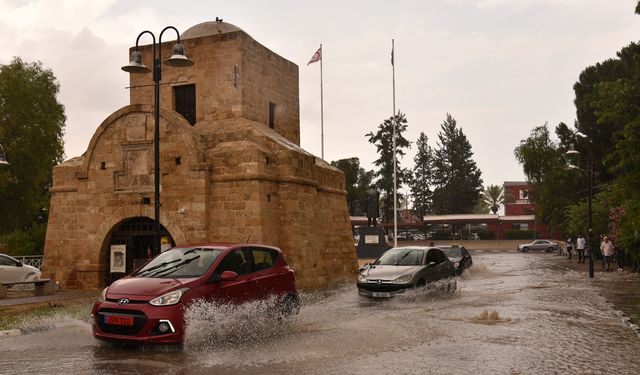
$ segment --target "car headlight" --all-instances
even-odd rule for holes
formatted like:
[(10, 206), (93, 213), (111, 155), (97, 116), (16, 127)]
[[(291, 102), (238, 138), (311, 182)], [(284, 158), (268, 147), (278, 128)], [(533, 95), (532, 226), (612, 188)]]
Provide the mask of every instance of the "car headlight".
[(184, 288), (182, 289), (176, 290), (165, 294), (156, 298), (152, 299), (149, 303), (154, 306), (167, 306), (177, 304), (182, 296), (189, 288)]
[(358, 281), (366, 281), (366, 277), (362, 274), (358, 274)]
[(104, 302), (106, 299), (106, 295), (108, 288), (109, 287), (105, 287), (101, 293), (98, 299), (99, 302)]
[(412, 274), (408, 274), (397, 278), (393, 280), (393, 283), (405, 283), (410, 282), (413, 276)]

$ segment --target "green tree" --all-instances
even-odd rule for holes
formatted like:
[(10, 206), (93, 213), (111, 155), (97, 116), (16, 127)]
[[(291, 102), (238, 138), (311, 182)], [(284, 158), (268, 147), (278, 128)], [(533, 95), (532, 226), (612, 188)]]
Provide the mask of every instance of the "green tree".
[(503, 203), (505, 198), (504, 194), (504, 190), (503, 186), (495, 185), (487, 185), (485, 189), (483, 190), (482, 195), (482, 199), (488, 208), (495, 214), (496, 214), (499, 209), (499, 206)]
[(413, 174), (409, 182), (412, 198), (413, 196), (413, 211), (422, 219), (427, 214), (431, 212), (433, 193), (432, 189), (433, 179), (433, 169), (434, 155), (432, 147), (428, 143), (428, 138), (422, 131), (416, 143), (417, 147), (417, 152), (414, 158), (414, 163)]
[(448, 113), (445, 120), (441, 126), (441, 130), (438, 135), (439, 140), (434, 155), (434, 174), (433, 211), (438, 214), (456, 214), (472, 212), (482, 189), (482, 183), (481, 172), (472, 158), (473, 154), (469, 141), (457, 124), (456, 120)]
[(333, 161), (330, 164), (341, 170), (345, 173), (345, 182), (347, 194), (347, 202), (350, 215), (364, 215), (366, 212), (366, 205), (367, 195), (366, 191), (372, 187), (373, 172), (364, 170), (360, 165), (360, 160), (356, 157), (344, 159)]
[[(0, 65), (0, 142), (3, 146), (10, 165), (0, 166), (0, 223), (0, 235), (15, 234), (10, 238), (21, 237), (13, 232), (20, 231), (43, 234), (44, 230), (34, 230), (29, 227), (38, 224), (38, 220), (48, 208), (50, 196), (48, 189), (51, 185), (52, 171), (53, 167), (63, 160), (63, 133), (66, 119), (63, 105), (58, 102), (59, 85), (52, 71), (43, 67), (40, 62), (34, 63), (23, 62), (20, 58), (14, 58), (9, 65)], [(42, 239), (36, 238), (31, 243), (41, 243)], [(12, 244), (8, 243), (9, 252)], [(5, 239), (0, 242), (11, 242)]]
[[(397, 187), (399, 188), (403, 183), (408, 182), (409, 175), (408, 171), (400, 167), (400, 160), (406, 155), (404, 150), (410, 148), (410, 142), (402, 135), (407, 129), (408, 123), (405, 115), (399, 111), (396, 115), (384, 120), (378, 127), (378, 131), (374, 134), (373, 131), (365, 135), (370, 143), (375, 144), (379, 157), (374, 163), (378, 169), (374, 175), (379, 178), (375, 183), (376, 188), (381, 192), (382, 199), (381, 206), (383, 222), (393, 222), (393, 187), (394, 175), (393, 177), (394, 165), (393, 161), (394, 155), (393, 143), (394, 123), (395, 123), (396, 146), (395, 153), (396, 159)], [(399, 208), (401, 194), (397, 193), (397, 203)]]

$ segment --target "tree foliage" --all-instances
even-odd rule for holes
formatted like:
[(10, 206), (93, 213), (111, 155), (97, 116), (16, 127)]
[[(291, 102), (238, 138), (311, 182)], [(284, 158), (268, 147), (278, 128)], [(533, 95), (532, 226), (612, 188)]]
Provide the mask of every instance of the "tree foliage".
[[(394, 168), (394, 153), (393, 144), (394, 124), (395, 122), (396, 149), (395, 149), (397, 181), (398, 187), (407, 182), (410, 176), (408, 171), (400, 167), (400, 162), (405, 154), (405, 149), (410, 148), (410, 143), (402, 134), (407, 131), (408, 123), (405, 115), (399, 111), (396, 115), (384, 120), (378, 127), (378, 131), (374, 134), (373, 131), (365, 135), (370, 143), (375, 144), (379, 157), (373, 164), (378, 168), (374, 175), (379, 178), (375, 183), (376, 188), (381, 192), (382, 198), (381, 206), (382, 214), (382, 218), (384, 222), (389, 222), (393, 221), (393, 210), (394, 204), (393, 200)], [(396, 202), (399, 206), (401, 196), (398, 192)]]
[(414, 158), (414, 166), (412, 175), (409, 183), (413, 202), (413, 211), (421, 218), (432, 211), (432, 205), (433, 193), (432, 189), (433, 179), (433, 173), (434, 153), (432, 148), (428, 143), (428, 138), (422, 131), (416, 143), (417, 147), (417, 152)]
[(4, 148), (9, 165), (0, 166), (0, 223), (0, 235), (4, 235), (17, 231), (25, 231), (31, 226), (37, 223), (37, 218), (49, 205), (52, 168), (63, 159), (63, 133), (66, 119), (63, 105), (58, 102), (59, 85), (52, 71), (42, 66), (41, 62), (27, 63), (18, 58), (14, 58), (9, 65), (0, 65), (0, 143)]
[(433, 179), (435, 188), (433, 194), (433, 210), (435, 214), (469, 213), (473, 211), (482, 189), (482, 183), (481, 172), (472, 158), (473, 154), (470, 143), (451, 115), (449, 113), (441, 126), (441, 130), (438, 135), (438, 143), (434, 155), (434, 168)]
[(494, 214), (498, 211), (499, 207), (504, 201), (505, 196), (504, 193), (504, 187), (499, 185), (487, 185), (482, 193), (482, 199), (486, 205)]
[(367, 171), (360, 166), (360, 160), (356, 157), (351, 158), (336, 160), (330, 163), (345, 173), (345, 182), (347, 194), (347, 202), (350, 216), (366, 215), (367, 205), (367, 191), (373, 186), (373, 171)]

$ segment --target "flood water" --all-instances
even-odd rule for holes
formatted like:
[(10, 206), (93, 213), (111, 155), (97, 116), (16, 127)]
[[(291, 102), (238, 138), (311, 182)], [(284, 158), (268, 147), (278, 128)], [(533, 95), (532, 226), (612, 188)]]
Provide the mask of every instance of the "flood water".
[[(302, 312), (291, 321), (279, 322), (264, 314), (264, 305), (252, 304), (236, 308), (226, 308), (207, 305), (196, 306), (189, 314), (189, 329), (184, 348), (148, 347), (121, 347), (106, 344), (93, 339), (89, 322), (64, 318), (51, 328), (20, 336), (0, 338), (0, 373), (126, 374), (425, 374), (550, 374), (603, 373), (640, 374), (640, 338), (622, 323), (595, 283), (583, 273), (556, 266), (551, 260), (552, 254), (489, 253), (474, 254), (474, 265), (458, 282), (458, 291), (452, 296), (435, 289), (413, 293), (401, 298), (380, 302), (361, 299), (352, 284), (324, 295), (304, 295)], [(42, 321), (32, 323), (36, 329), (49, 322)]]

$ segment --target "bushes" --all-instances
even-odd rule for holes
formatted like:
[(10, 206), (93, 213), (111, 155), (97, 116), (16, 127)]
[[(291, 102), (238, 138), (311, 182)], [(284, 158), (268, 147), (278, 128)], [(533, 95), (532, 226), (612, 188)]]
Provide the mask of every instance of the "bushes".
[(536, 231), (526, 230), (519, 230), (509, 229), (511, 230), (507, 230), (504, 234), (504, 239), (533, 239), (537, 238), (537, 233)]
[(42, 255), (43, 253), (46, 230), (46, 224), (36, 224), (24, 230), (17, 230), (1, 237), (0, 238), (0, 243), (4, 249), (2, 251), (12, 256), (33, 255)]

